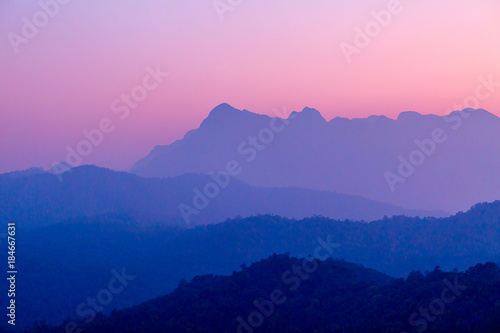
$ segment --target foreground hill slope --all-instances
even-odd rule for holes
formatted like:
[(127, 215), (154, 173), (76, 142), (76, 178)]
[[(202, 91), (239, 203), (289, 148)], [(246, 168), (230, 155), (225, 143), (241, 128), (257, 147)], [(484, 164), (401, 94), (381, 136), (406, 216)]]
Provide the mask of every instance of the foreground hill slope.
[[(81, 329), (83, 333), (120, 332), (255, 332), (400, 332), (404, 330), (422, 332), (427, 329), (431, 332), (498, 332), (500, 328), (500, 271), (497, 265), (491, 263), (475, 265), (463, 273), (442, 272), (438, 267), (425, 276), (418, 272), (413, 272), (406, 280), (394, 279), (363, 267), (336, 260), (316, 261), (301, 260), (283, 255), (274, 255), (228, 277), (208, 275), (195, 277), (190, 283), (182, 281), (172, 293), (131, 308), (113, 312), (110, 317), (89, 317), (89, 322), (66, 323)], [(51, 331), (43, 326), (33, 331), (39, 333)]]

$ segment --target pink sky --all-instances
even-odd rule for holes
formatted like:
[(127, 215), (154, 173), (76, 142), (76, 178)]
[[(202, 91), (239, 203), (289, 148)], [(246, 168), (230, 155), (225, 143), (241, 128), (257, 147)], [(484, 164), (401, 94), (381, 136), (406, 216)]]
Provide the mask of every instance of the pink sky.
[[(38, 2), (0, 1), (0, 173), (35, 166), (50, 167), (53, 161), (65, 160), (67, 146), (74, 146), (83, 139), (82, 130), (96, 128), (103, 117), (111, 119), (116, 128), (82, 162), (118, 169), (126, 169), (158, 144), (169, 144), (200, 124), (213, 107), (223, 102), (258, 113), (273, 115), (272, 109), (286, 107), (289, 112), (308, 106), (318, 109), (327, 120), (339, 116), (352, 118), (383, 114), (393, 118), (407, 110), (443, 115), (474, 92), (479, 83), (478, 77), (491, 75), (500, 82), (500, 4), (497, 0), (429, 1), (401, 0), (402, 9), (380, 33), (348, 63), (339, 46), (341, 42), (353, 43), (355, 26), (362, 28), (373, 19), (370, 13), (387, 8), (389, 1), (333, 1), (329, 0), (243, 1), (220, 20), (211, 0), (185, 1), (69, 1), (25, 44), (20, 44), (16, 54), (9, 40), (9, 33), (21, 34), (24, 16), (30, 20), (41, 9)], [(157, 66), (171, 74), (122, 120), (109, 108), (113, 101), (142, 82), (147, 72), (144, 68)], [(482, 107), (500, 116), (500, 89), (481, 103)]]

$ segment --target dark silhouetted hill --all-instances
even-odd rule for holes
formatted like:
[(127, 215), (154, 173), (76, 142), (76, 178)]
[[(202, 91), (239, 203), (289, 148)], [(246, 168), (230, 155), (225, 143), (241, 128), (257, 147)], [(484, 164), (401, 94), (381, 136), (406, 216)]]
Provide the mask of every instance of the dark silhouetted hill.
[[(162, 296), (131, 308), (113, 312), (109, 317), (99, 316), (87, 323), (80, 321), (73, 324), (84, 333), (135, 332), (201, 332), (205, 333), (234, 332), (382, 332), (422, 331), (437, 332), (500, 332), (500, 269), (493, 263), (479, 264), (463, 272), (444, 272), (437, 268), (425, 275), (418, 271), (412, 272), (406, 280), (395, 279), (357, 265), (330, 259), (322, 262), (291, 258), (286, 255), (274, 255), (229, 276), (198, 275), (191, 282), (181, 281), (177, 289), (168, 295)], [(40, 333), (56, 331), (40, 325), (34, 332)], [(64, 331), (64, 324), (57, 331)]]

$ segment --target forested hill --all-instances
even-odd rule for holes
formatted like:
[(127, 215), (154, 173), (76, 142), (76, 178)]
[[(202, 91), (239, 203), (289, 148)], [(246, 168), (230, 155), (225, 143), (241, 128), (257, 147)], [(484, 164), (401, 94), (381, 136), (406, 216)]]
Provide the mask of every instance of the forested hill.
[[(104, 312), (109, 313), (112, 309), (129, 307), (172, 291), (181, 279), (191, 280), (195, 275), (214, 274), (229, 274), (243, 263), (248, 265), (272, 254), (290, 252), (293, 256), (304, 257), (314, 255), (321, 242), (336, 246), (321, 250), (319, 254), (364, 265), (395, 277), (405, 276), (413, 270), (428, 271), (439, 265), (444, 270), (464, 270), (479, 263), (500, 262), (500, 202), (477, 205), (467, 212), (444, 219), (395, 217), (369, 223), (350, 221), (338, 221), (318, 216), (300, 220), (294, 220), (268, 215), (240, 218), (213, 225), (180, 230), (170, 229), (163, 226), (151, 229), (138, 229), (136, 223), (126, 228), (125, 224), (138, 222), (121, 216), (113, 218), (104, 216), (99, 219), (76, 219), (19, 235), (18, 245), (21, 250), (17, 259), (22, 265), (23, 275), (19, 276), (19, 324), (30, 325), (36, 320), (45, 320), (54, 325), (69, 316), (77, 316), (76, 306), (91, 294), (99, 290), (108, 282), (110, 271), (124, 267), (138, 278), (105, 308)], [(6, 279), (0, 287), (8, 288)], [(55, 252), (58, 256), (56, 263), (52, 257)]]
[(358, 265), (330, 259), (323, 261), (291, 258), (287, 255), (274, 255), (228, 277), (208, 275), (195, 277), (191, 282), (181, 281), (178, 288), (172, 293), (130, 308), (113, 312), (109, 317), (100, 315), (85, 322), (66, 321), (60, 328), (49, 328), (39, 324), (32, 332), (40, 333), (64, 331), (66, 325), (83, 333), (134, 332), (202, 332), (206, 333), (235, 332), (387, 332), (399, 333), (404, 331), (413, 332), (500, 332), (500, 270), (494, 263), (479, 264), (463, 272), (443, 272), (437, 267), (431, 272), (425, 275), (417, 271), (410, 274), (407, 279), (393, 279), (385, 275)]

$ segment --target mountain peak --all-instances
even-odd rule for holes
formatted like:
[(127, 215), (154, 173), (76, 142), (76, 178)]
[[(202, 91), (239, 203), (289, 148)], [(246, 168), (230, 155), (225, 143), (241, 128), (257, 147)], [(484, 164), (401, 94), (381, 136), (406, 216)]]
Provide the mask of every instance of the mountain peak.
[(241, 112), (241, 111), (237, 109), (226, 103), (222, 103), (217, 106), (210, 112), (208, 117), (215, 117), (222, 116), (230, 114), (234, 112)]
[(413, 120), (417, 119), (422, 116), (420, 113), (413, 111), (404, 111), (399, 114), (397, 120)]
[(290, 117), (296, 117), (300, 118), (304, 120), (313, 121), (324, 123), (326, 123), (326, 121), (323, 117), (319, 111), (313, 108), (305, 107), (301, 112), (297, 112), (295, 111), (291, 113)]
[(212, 125), (223, 124), (227, 124), (231, 122), (236, 118), (240, 118), (246, 114), (250, 114), (250, 112), (237, 109), (226, 103), (222, 103), (214, 108), (209, 114), (207, 118), (202, 122), (200, 127), (204, 127), (210, 124)]
[(479, 109), (467, 108), (460, 111), (453, 111), (455, 112), (467, 114), (471, 114), (477, 116), (494, 118), (498, 118), (497, 116), (491, 113), (484, 109)]

